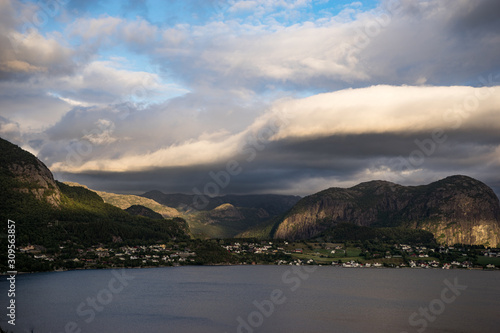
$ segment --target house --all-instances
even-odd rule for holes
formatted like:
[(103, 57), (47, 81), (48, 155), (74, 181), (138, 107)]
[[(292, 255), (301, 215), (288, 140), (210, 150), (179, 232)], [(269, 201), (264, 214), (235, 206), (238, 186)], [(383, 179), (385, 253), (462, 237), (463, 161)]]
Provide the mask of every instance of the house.
[(20, 250), (23, 253), (29, 252), (33, 252), (35, 249), (36, 248), (32, 245), (29, 245), (25, 247), (21, 247)]

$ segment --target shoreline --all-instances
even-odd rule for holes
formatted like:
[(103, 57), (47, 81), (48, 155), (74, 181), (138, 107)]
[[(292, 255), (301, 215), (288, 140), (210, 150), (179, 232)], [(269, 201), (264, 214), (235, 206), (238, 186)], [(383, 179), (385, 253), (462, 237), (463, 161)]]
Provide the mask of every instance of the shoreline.
[[(397, 267), (344, 267), (341, 265), (308, 265), (310, 264), (295, 265), (262, 264), (235, 264), (226, 263), (222, 264), (214, 264), (192, 265), (175, 265), (155, 266), (133, 267), (117, 267), (95, 268), (81, 268), (60, 270), (44, 271), (22, 272), (18, 272), (14, 275), (21, 275), (43, 273), (53, 273), (77, 271), (100, 270), (109, 270), (132, 269), (146, 269), (165, 268), (169, 267), (173, 268), (190, 267), (196, 267), (235, 266), (281, 266), (285, 267), (304, 266), (329, 267), (348, 269), (390, 269), (388, 270), (397, 269), (407, 269), (430, 270), (458, 270), (481, 271), (486, 271), (491, 272), (500, 271), (500, 268), (487, 268), (479, 267), (463, 268), (459, 267), (453, 268), (453, 267), (446, 269), (442, 267), (401, 267), (397, 266)], [(12, 275), (5, 272), (1, 272), (0, 277)]]

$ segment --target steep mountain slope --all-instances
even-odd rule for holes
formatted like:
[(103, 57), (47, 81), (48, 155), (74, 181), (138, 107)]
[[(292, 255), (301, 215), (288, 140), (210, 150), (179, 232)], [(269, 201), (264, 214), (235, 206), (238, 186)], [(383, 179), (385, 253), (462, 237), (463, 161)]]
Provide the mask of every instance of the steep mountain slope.
[(139, 205), (133, 205), (128, 208), (124, 210), (131, 215), (147, 217), (153, 219), (162, 220), (163, 216), (160, 214), (147, 207)]
[[(138, 205), (146, 207), (162, 215), (164, 218), (181, 217), (182, 215), (177, 209), (160, 204), (154, 200), (139, 196), (135, 195), (131, 195), (119, 194), (101, 191), (98, 191), (90, 189), (90, 190), (95, 192), (107, 203), (125, 210), (130, 207), (134, 205)], [(77, 183), (71, 182), (67, 182), (65, 183), (71, 186), (79, 186), (84, 187), (88, 189), (88, 187)]]
[(20, 193), (29, 193), (33, 195), (38, 199), (47, 202), (53, 206), (58, 207), (61, 201), (61, 194), (55, 182), (52, 174), (48, 168), (39, 160), (33, 155), (28, 153), (19, 147), (5, 140), (0, 138), (0, 178), (2, 189), (12, 189)]
[(494, 192), (484, 183), (466, 176), (452, 176), (428, 185), (407, 187), (384, 181), (366, 182), (350, 188), (331, 188), (305, 198), (298, 202), (279, 224), (274, 234), (274, 238), (303, 239), (312, 237), (342, 222), (353, 223), (359, 226), (369, 226), (384, 227), (401, 226), (431, 231), (439, 242), (450, 244), (458, 243), (471, 244), (483, 244), (495, 246), (500, 242), (500, 203)]
[[(55, 181), (50, 171), (35, 156), (4, 140), (0, 139), (1, 150), (0, 179), (0, 219), (4, 221), (8, 219), (16, 221), (16, 242), (18, 246), (30, 244), (42, 245), (51, 250), (57, 252), (62, 244), (76, 244), (88, 246), (100, 243), (108, 243), (117, 241), (130, 242), (154, 242), (159, 240), (163, 241), (176, 238), (187, 238), (187, 227), (184, 220), (180, 219), (170, 220), (155, 220), (139, 216), (132, 216), (121, 209), (105, 203), (96, 193), (82, 187), (74, 187)], [(6, 222), (2, 227), (2, 232), (6, 231)], [(4, 241), (3, 237), (0, 242)]]

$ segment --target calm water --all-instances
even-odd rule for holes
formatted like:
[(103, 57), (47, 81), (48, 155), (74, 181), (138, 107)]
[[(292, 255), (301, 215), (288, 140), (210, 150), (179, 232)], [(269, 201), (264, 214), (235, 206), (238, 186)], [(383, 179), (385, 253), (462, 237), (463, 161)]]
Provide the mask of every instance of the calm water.
[[(304, 267), (276, 266), (220, 266), (216, 267), (188, 267), (126, 270), (122, 271), (100, 270), (31, 274), (17, 276), (16, 294), (17, 316), (14, 332), (119, 332), (123, 333), (168, 332), (245, 332), (311, 332), (419, 332), (500, 332), (500, 272), (448, 270), (374, 269), (359, 269), (319, 267), (313, 272), (306, 272)], [(7, 283), (4, 276), (0, 280), (1, 308), (6, 309)], [(12, 330), (12, 326), (6, 324), (6, 311), (2, 309), (0, 325)]]

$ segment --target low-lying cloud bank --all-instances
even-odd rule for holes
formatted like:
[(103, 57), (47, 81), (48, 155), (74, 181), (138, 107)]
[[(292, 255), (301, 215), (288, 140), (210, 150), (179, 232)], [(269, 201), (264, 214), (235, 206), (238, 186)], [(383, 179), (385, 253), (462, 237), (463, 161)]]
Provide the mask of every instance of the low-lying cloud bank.
[[(384, 179), (411, 184), (426, 182), (454, 173), (463, 173), (487, 180), (496, 180), (495, 170), (500, 166), (500, 95), (498, 86), (477, 88), (460, 86), (444, 87), (414, 86), (375, 86), (361, 89), (350, 89), (298, 99), (285, 99), (276, 102), (246, 128), (233, 132), (224, 128), (165, 146), (159, 145), (157, 150), (143, 151), (148, 139), (120, 137), (120, 129), (132, 125), (145, 128), (148, 121), (146, 111), (141, 118), (109, 119), (107, 127), (97, 127), (93, 136), (74, 136), (66, 143), (72, 148), (66, 156), (60, 156), (50, 167), (57, 172), (78, 174), (123, 173), (158, 175), (158, 186), (169, 191), (189, 192), (194, 187), (210, 181), (209, 173), (223, 170), (228, 162), (237, 161), (242, 170), (231, 180), (224, 192), (250, 192), (267, 191), (305, 194), (332, 185), (350, 185), (363, 180)], [(169, 173), (184, 175), (178, 179), (189, 179), (185, 185), (167, 179)], [(101, 119), (97, 110), (88, 111), (89, 117)], [(114, 114), (104, 111), (102, 118)], [(85, 155), (85, 149), (92, 150), (92, 154)]]

